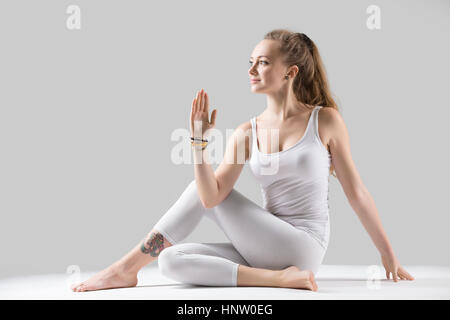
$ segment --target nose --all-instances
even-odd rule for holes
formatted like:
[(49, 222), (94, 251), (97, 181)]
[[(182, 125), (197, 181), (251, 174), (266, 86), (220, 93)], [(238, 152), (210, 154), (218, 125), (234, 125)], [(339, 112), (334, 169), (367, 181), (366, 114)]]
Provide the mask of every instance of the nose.
[(251, 67), (250, 66), (249, 72), (248, 70), (249, 75), (255, 75), (255, 68), (256, 64), (254, 65)]

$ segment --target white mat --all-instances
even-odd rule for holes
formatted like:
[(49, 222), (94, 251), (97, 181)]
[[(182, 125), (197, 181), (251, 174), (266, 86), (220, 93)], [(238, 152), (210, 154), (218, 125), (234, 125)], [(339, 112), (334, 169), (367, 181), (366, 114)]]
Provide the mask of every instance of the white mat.
[[(138, 276), (138, 286), (133, 288), (113, 289), (78, 293), (70, 291), (69, 285), (77, 280), (75, 274), (54, 274), (14, 277), (0, 280), (0, 299), (136, 299), (171, 300), (188, 299), (214, 299), (234, 300), (261, 299), (350, 299), (450, 299), (450, 267), (434, 266), (404, 266), (406, 270), (416, 278), (412, 281), (402, 280), (396, 283), (391, 280), (385, 279), (385, 272), (383, 266), (329, 265), (322, 265), (316, 276), (318, 287), (318, 293), (306, 290), (262, 287), (213, 287), (195, 286), (178, 283), (161, 275), (156, 265), (143, 268)], [(79, 276), (82, 281), (89, 278), (94, 272), (82, 272)]]

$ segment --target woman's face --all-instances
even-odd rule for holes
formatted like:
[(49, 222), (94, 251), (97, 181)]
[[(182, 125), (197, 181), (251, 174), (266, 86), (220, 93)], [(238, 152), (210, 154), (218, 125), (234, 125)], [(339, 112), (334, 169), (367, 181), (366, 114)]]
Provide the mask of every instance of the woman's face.
[[(257, 93), (274, 93), (288, 85), (288, 81), (284, 79), (287, 73), (287, 67), (282, 63), (278, 48), (279, 45), (277, 41), (265, 39), (256, 45), (249, 60), (250, 68), (248, 72), (250, 79), (251, 91)], [(252, 82), (251, 79), (257, 79), (257, 82)]]

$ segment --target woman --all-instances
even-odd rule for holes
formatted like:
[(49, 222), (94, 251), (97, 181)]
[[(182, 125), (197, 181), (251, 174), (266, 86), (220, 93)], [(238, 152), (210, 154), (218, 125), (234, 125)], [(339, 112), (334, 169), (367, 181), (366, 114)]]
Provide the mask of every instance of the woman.
[[(328, 178), (335, 171), (348, 199), (379, 251), (388, 278), (407, 280), (414, 279), (399, 263), (381, 224), (373, 199), (363, 184), (352, 160), (347, 129), (329, 90), (325, 71), (316, 45), (304, 34), (278, 29), (268, 33), (254, 49), (251, 57), (249, 74), (252, 92), (267, 94), (267, 106), (264, 112), (239, 126), (227, 143), (223, 161), (214, 173), (206, 158), (207, 133), (215, 126), (217, 110), (213, 110), (209, 122), (209, 97), (202, 89), (193, 100), (191, 108), (191, 142), (193, 150), (195, 177), (172, 207), (164, 214), (144, 240), (120, 260), (82, 283), (72, 286), (73, 291), (84, 291), (111, 288), (137, 286), (137, 272), (145, 265), (157, 259), (160, 270), (165, 276), (184, 283), (212, 286), (263, 286), (297, 288), (318, 291), (314, 276), (322, 262), (329, 241)], [(203, 217), (211, 218), (224, 232), (231, 243), (179, 243), (193, 231)], [(251, 170), (260, 184), (264, 202), (263, 208), (255, 204), (233, 188), (247, 159)], [(263, 134), (269, 129), (270, 135)]]

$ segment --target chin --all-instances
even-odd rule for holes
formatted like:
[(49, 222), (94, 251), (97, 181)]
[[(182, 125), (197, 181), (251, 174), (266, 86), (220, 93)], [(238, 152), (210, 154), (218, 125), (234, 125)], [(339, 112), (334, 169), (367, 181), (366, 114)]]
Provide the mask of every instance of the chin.
[(253, 88), (251, 88), (251, 92), (253, 93), (264, 94), (265, 92), (265, 91)]
[(251, 86), (250, 89), (252, 92), (257, 93), (262, 93), (263, 90), (262, 89), (257, 87), (258, 86)]

